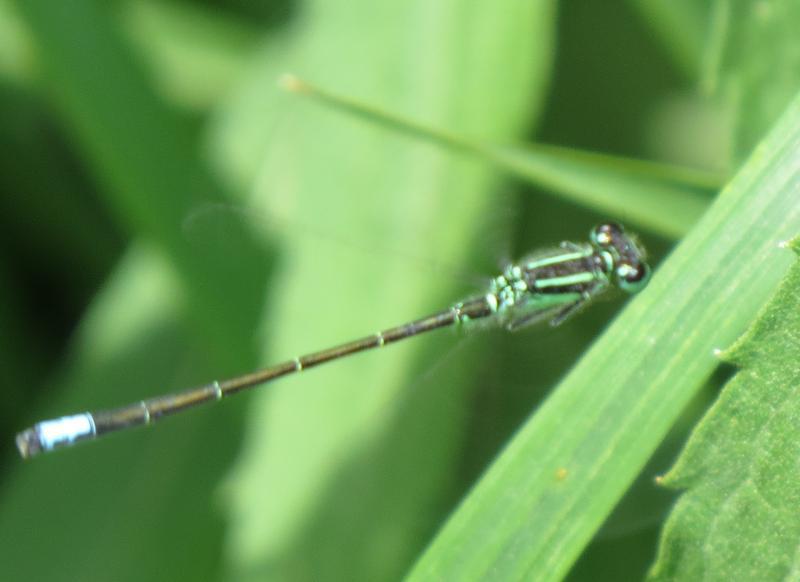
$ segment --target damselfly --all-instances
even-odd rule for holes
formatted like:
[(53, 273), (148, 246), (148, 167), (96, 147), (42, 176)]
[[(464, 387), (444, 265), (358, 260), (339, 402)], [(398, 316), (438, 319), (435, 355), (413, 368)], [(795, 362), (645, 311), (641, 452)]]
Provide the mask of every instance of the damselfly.
[(282, 377), (360, 352), (380, 347), (439, 328), (484, 323), (498, 325), (512, 331), (547, 320), (555, 327), (612, 287), (634, 294), (647, 284), (650, 274), (644, 250), (633, 236), (627, 234), (621, 226), (613, 223), (604, 223), (594, 228), (585, 243), (563, 242), (557, 247), (534, 253), (515, 264), (510, 265), (492, 281), (484, 294), (466, 299), (430, 316), (321, 351), (298, 357), (258, 371), (173, 394), (152, 398), (112, 410), (83, 413), (40, 422), (18, 434), (16, 441), (21, 455), (26, 458), (126, 428), (151, 424), (165, 416), (246, 390)]

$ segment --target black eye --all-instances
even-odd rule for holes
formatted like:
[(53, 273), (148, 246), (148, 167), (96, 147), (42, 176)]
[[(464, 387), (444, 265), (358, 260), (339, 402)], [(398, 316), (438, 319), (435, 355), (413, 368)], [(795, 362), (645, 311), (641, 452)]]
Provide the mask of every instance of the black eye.
[(623, 227), (617, 223), (611, 222), (600, 225), (600, 228), (605, 232), (612, 236), (620, 236), (624, 231)]
[(597, 226), (592, 233), (593, 240), (598, 244), (602, 246), (609, 246), (613, 244), (615, 240), (619, 238), (623, 233), (623, 229), (619, 224), (611, 222), (604, 223)]
[(645, 277), (647, 269), (644, 268), (644, 266), (640, 265), (630, 269), (625, 278), (626, 282), (632, 283), (639, 282)]
[(629, 293), (633, 293), (637, 292), (646, 286), (649, 281), (650, 275), (650, 270), (647, 264), (641, 263), (637, 265), (624, 264), (619, 267), (617, 271), (619, 279), (618, 283), (620, 288), (624, 291)]

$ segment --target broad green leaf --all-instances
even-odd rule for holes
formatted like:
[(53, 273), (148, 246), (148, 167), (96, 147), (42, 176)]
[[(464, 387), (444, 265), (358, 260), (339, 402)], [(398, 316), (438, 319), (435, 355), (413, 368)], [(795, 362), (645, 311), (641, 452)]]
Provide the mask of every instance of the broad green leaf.
[(537, 144), (503, 146), (438, 129), (384, 111), (376, 107), (321, 89), (291, 75), (282, 77), (282, 85), (290, 91), (311, 96), (325, 104), (414, 137), (460, 152), (469, 153), (518, 178), (631, 224), (639, 225), (666, 236), (676, 238), (684, 234), (699, 218), (707, 207), (714, 191), (721, 185), (721, 178), (705, 172), (594, 153)]
[(778, 0), (767, 2), (759, 0), (716, 0), (708, 61), (707, 82), (711, 88), (723, 91), (733, 102), (736, 109), (735, 144), (735, 155), (738, 160), (745, 157), (771, 126), (800, 88), (800, 45), (797, 32), (800, 27), (800, 4), (794, 0)]
[(658, 558), (651, 571), (650, 580), (782, 580), (791, 578), (799, 570), (797, 549), (800, 532), (797, 510), (800, 499), (800, 441), (797, 437), (797, 420), (800, 410), (797, 389), (800, 383), (800, 263), (796, 262), (772, 299), (746, 333), (733, 347), (722, 354), (723, 359), (740, 368), (692, 436), (675, 466), (660, 482), (670, 487), (686, 489), (666, 523)]
[(513, 439), (446, 524), (414, 568), (408, 580), (454, 579), (463, 580), (556, 580), (562, 577), (622, 496), (678, 416), (719, 363), (713, 349), (730, 344), (762, 306), (788, 268), (792, 257), (777, 245), (800, 229), (800, 95), (769, 135), (688, 236), (658, 270), (648, 288), (635, 298)]
[[(276, 84), (284, 71), (296, 71), (437, 124), (454, 125), (501, 140), (521, 136), (539, 108), (549, 74), (554, 5), (549, 1), (506, 0), (490, 4), (443, 2), (347, 3), (311, 2), (295, 22), (291, 39), (269, 45), (240, 93), (221, 114), (211, 144), (232, 182), (253, 188), (252, 214), (269, 225), (272, 216), (284, 217), (301, 236), (287, 237), (287, 261), (282, 272), (282, 287), (264, 324), (276, 361), (412, 319), (450, 304), (461, 292), (447, 273), (432, 276), (403, 255), (456, 266), (490, 253), (484, 233), (485, 218), (505, 203), (491, 169), (425, 144), (414, 143), (286, 94)], [(461, 351), (459, 373), (438, 384), (429, 375), (431, 347), (455, 344), (452, 334), (446, 333), (314, 370), (263, 391), (249, 418), (246, 448), (226, 488), (231, 529), (228, 547), (232, 579), (396, 580), (411, 564), (452, 501), (470, 397), (470, 376), (481, 356)], [(344, 233), (368, 252), (344, 252), (341, 245), (302, 232)]]

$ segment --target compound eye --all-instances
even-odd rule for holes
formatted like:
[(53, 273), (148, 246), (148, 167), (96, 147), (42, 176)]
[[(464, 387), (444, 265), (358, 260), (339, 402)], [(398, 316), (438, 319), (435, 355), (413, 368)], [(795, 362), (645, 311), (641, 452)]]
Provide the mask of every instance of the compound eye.
[(624, 264), (617, 268), (618, 283), (620, 288), (627, 293), (636, 293), (645, 287), (649, 281), (651, 272), (649, 266), (643, 262), (637, 265)]
[(616, 223), (610, 222), (598, 225), (594, 230), (592, 236), (595, 242), (601, 246), (611, 246), (617, 238), (621, 236), (623, 232), (622, 227)]

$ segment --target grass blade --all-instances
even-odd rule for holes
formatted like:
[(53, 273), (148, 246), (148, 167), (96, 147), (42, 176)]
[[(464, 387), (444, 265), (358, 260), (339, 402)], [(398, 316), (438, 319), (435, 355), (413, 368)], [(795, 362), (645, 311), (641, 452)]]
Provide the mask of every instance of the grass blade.
[(798, 97), (765, 141), (669, 259), (658, 270), (649, 287), (629, 305), (507, 447), (436, 538), (408, 578), (413, 581), (434, 579), (557, 580), (563, 576), (636, 476), (678, 415), (718, 364), (712, 350), (731, 343), (761, 307), (791, 263), (791, 255), (777, 245), (800, 229), (800, 103)]
[(326, 105), (394, 130), (460, 152), (469, 153), (494, 165), (502, 171), (590, 208), (616, 217), (628, 223), (642, 226), (662, 235), (675, 238), (682, 236), (699, 219), (721, 182), (721, 177), (702, 171), (538, 144), (505, 146), (484, 142), (412, 121), (356, 100), (321, 89), (292, 75), (284, 75), (280, 83), (286, 90), (310, 96)]

